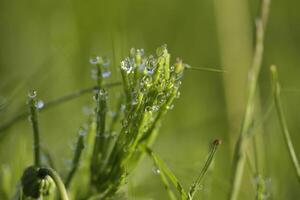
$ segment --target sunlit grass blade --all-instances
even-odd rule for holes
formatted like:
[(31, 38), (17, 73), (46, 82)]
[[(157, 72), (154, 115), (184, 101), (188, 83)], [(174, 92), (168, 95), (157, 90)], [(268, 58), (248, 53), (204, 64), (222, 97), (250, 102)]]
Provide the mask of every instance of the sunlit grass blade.
[(220, 140), (216, 140), (211, 144), (213, 145), (211, 150), (205, 163), (204, 166), (201, 171), (199, 175), (192, 185), (191, 186), (189, 191), (188, 194), (190, 200), (193, 199), (193, 198), (195, 194), (199, 189), (202, 182), (213, 160), (216, 152), (218, 148), (218, 147), (221, 143), (221, 141)]
[(299, 184), (300, 182), (300, 166), (299, 161), (296, 155), (292, 141), (288, 128), (286, 120), (284, 114), (281, 102), (280, 93), (280, 85), (278, 81), (278, 78), (277, 69), (275, 65), (271, 66), (272, 82), (274, 98), (275, 105), (276, 109), (279, 119), (281, 128), (284, 135), (285, 142), (287, 146), (291, 160), (295, 169), (295, 170)]
[(175, 196), (171, 190), (168, 183), (167, 179), (167, 177), (175, 188), (176, 188), (180, 195), (182, 200), (187, 200), (188, 198), (188, 196), (183, 187), (177, 178), (174, 174), (159, 156), (155, 153), (149, 148), (146, 148), (146, 151), (148, 154), (153, 160), (155, 164), (158, 168), (160, 171), (160, 176), (164, 185), (165, 185), (165, 189), (166, 189), (169, 195), (170, 199), (172, 199), (173, 200)]

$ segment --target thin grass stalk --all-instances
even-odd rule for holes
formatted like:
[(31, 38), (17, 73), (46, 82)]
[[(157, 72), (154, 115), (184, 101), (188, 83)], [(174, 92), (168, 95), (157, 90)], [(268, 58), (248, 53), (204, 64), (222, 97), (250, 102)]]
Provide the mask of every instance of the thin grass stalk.
[(294, 167), (298, 182), (300, 183), (300, 166), (299, 161), (296, 154), (292, 141), (288, 127), (285, 116), (283, 110), (280, 95), (280, 85), (278, 81), (278, 76), (276, 66), (272, 65), (271, 68), (272, 79), (273, 91), (275, 105), (278, 116), (280, 123), (281, 128), (284, 136), (284, 140), (289, 152), (290, 158)]
[(246, 153), (249, 137), (249, 131), (251, 128), (253, 122), (254, 116), (255, 98), (256, 90), (258, 82), (258, 77), (261, 67), (262, 60), (264, 47), (264, 39), (265, 31), (269, 10), (270, 0), (262, 0), (261, 5), (261, 10), (260, 15), (256, 23), (256, 37), (254, 53), (251, 67), (250, 68), (248, 82), (248, 94), (245, 114), (240, 133), (239, 138), (235, 147), (235, 153), (233, 163), (233, 172), (231, 188), (229, 196), (229, 200), (237, 200), (241, 184), (244, 168), (246, 157)]
[[(188, 196), (182, 185), (175, 175), (173, 173), (160, 157), (149, 148), (146, 148), (146, 151), (148, 155), (152, 158), (155, 164), (158, 168), (160, 171), (159, 173), (164, 175), (163, 177), (161, 176), (162, 181), (163, 181), (164, 184), (168, 184), (168, 180), (167, 183), (164, 183), (165, 179), (164, 181), (162, 178), (166, 177), (170, 180), (172, 184), (177, 190), (182, 200), (187, 200), (188, 198)], [(173, 192), (170, 191), (170, 187), (166, 188), (164, 189), (166, 189), (168, 193), (170, 198), (173, 198), (174, 194), (173, 195), (169, 194)]]
[(34, 165), (38, 167), (41, 163), (40, 158), (40, 141), (39, 134), (38, 115), (38, 110), (36, 106), (37, 103), (36, 94), (37, 96), (36, 91), (33, 90), (28, 93), (28, 98), (29, 114), (29, 118), (32, 126), (33, 134), (33, 140), (34, 158)]
[[(67, 188), (69, 187), (72, 180), (79, 166), (79, 162), (82, 154), (82, 150), (84, 149), (84, 135), (80, 133), (79, 134), (75, 150), (74, 155), (72, 162), (72, 166), (70, 171), (69, 172), (65, 181), (65, 187)], [(80, 129), (79, 131), (85, 131)]]
[[(66, 95), (57, 98), (44, 103), (44, 104), (41, 108), (37, 109), (41, 112), (48, 109), (56, 106), (69, 101), (77, 98), (80, 97), (85, 94), (90, 93), (94, 91), (99, 89), (98, 87), (92, 86), (94, 87), (90, 87), (78, 90)], [(24, 119), (28, 116), (28, 111), (20, 111), (19, 114), (16, 115), (6, 122), (1, 125), (0, 128), (0, 133), (1, 133), (0, 137), (0, 141), (4, 136), (5, 134), (1, 132), (3, 132), (9, 128), (16, 123)], [(104, 84), (105, 88), (109, 88), (119, 86), (121, 85), (121, 82), (116, 82), (112, 83)]]
[(207, 173), (210, 166), (215, 156), (216, 150), (217, 152), (218, 147), (221, 143), (221, 141), (219, 140), (215, 140), (212, 145), (213, 145), (208, 157), (199, 175), (190, 188), (189, 192), (188, 193), (189, 200), (191, 200), (193, 199), (195, 194), (199, 189), (202, 182), (204, 178)]

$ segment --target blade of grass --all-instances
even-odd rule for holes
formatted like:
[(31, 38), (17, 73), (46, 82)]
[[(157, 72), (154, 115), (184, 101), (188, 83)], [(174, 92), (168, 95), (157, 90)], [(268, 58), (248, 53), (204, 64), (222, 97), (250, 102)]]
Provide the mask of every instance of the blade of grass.
[[(90, 87), (78, 90), (69, 94), (57, 98), (44, 103), (44, 106), (40, 108), (39, 107), (39, 111), (43, 111), (53, 107), (77, 98), (83, 95), (94, 91), (98, 89), (98, 87), (92, 86), (94, 87)], [(0, 133), (1, 133), (0, 137), (0, 141), (4, 136), (6, 134), (2, 133), (1, 132), (2, 132), (6, 130), (16, 123), (26, 118), (28, 114), (28, 112), (26, 111), (20, 111), (17, 115), (13, 117), (5, 123), (0, 126)], [(121, 85), (121, 82), (115, 82), (113, 83), (105, 84), (105, 87), (108, 88), (119, 86)]]
[(296, 155), (292, 141), (288, 128), (286, 120), (284, 114), (281, 102), (280, 93), (280, 85), (278, 81), (278, 76), (276, 66), (272, 65), (274, 66), (271, 66), (272, 82), (273, 88), (274, 100), (276, 109), (279, 119), (282, 131), (284, 135), (285, 142), (289, 152), (290, 157), (294, 167), (297, 177), (299, 184), (300, 182), (300, 166), (299, 161)]
[(202, 182), (213, 160), (218, 147), (221, 143), (221, 141), (219, 140), (215, 140), (212, 145), (213, 145), (211, 150), (205, 163), (204, 166), (201, 171), (199, 175), (191, 186), (189, 192), (188, 191), (188, 196), (190, 200), (193, 199), (193, 198), (195, 194), (199, 189)]
[(72, 180), (72, 179), (76, 172), (79, 166), (79, 162), (82, 154), (82, 150), (84, 149), (84, 135), (87, 133), (82, 133), (84, 130), (84, 132), (86, 131), (82, 128), (80, 128), (79, 131), (79, 135), (78, 137), (76, 146), (73, 159), (72, 164), (71, 170), (69, 172), (65, 181), (65, 187), (68, 188)]
[(187, 65), (185, 65), (185, 69), (189, 70), (200, 71), (214, 72), (221, 73), (226, 73), (226, 71), (224, 70), (212, 68), (204, 67), (194, 67)]
[(32, 127), (33, 132), (33, 136), (34, 160), (34, 165), (36, 166), (40, 166), (41, 163), (40, 158), (41, 160), (40, 153), (40, 140), (39, 135), (38, 116), (38, 110), (36, 106), (37, 101), (36, 96), (36, 91), (33, 90), (28, 93), (28, 101), (29, 113), (29, 117)]
[(173, 196), (175, 196), (171, 190), (169, 186), (169, 184), (166, 178), (168, 178), (171, 182), (175, 188), (176, 188), (180, 195), (182, 200), (187, 200), (188, 198), (188, 196), (181, 184), (177, 178), (174, 174), (159, 156), (155, 153), (149, 148), (146, 148), (146, 151), (148, 154), (153, 160), (155, 164), (158, 168), (160, 170), (160, 174), (164, 174), (159, 176), (161, 177), (161, 178), (169, 195), (170, 199), (173, 199)]
[(244, 168), (246, 158), (246, 154), (249, 137), (249, 130), (251, 128), (254, 118), (255, 97), (258, 79), (258, 77), (261, 67), (264, 46), (263, 42), (264, 42), (265, 29), (269, 12), (270, 0), (262, 0), (261, 7), (261, 12), (259, 18), (256, 23), (256, 37), (254, 53), (252, 62), (252, 66), (250, 67), (248, 83), (248, 93), (246, 109), (239, 137), (235, 147), (235, 153), (233, 163), (233, 172), (231, 188), (229, 196), (229, 200), (235, 200), (238, 198), (238, 194), (240, 189)]

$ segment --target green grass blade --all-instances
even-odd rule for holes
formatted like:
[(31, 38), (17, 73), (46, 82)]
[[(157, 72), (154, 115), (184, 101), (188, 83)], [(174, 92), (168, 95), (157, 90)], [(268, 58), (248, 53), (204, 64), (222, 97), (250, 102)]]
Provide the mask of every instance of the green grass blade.
[(160, 174), (164, 174), (160, 176), (162, 177), (161, 178), (170, 197), (172, 199), (174, 194), (171, 194), (172, 192), (169, 186), (169, 184), (167, 180), (167, 178), (169, 179), (175, 188), (176, 188), (180, 195), (182, 200), (187, 200), (188, 198), (188, 196), (183, 187), (177, 178), (174, 174), (159, 156), (155, 153), (149, 148), (146, 149), (146, 150), (148, 154), (153, 160), (155, 164), (158, 168), (160, 170)]
[[(96, 88), (97, 90), (99, 88), (94, 86), (92, 87), (90, 87), (78, 90), (63, 96), (49, 101), (44, 103), (44, 106), (40, 108), (39, 109), (40, 112), (56, 106), (72, 100), (82, 96), (82, 95), (93, 92)], [(0, 142), (5, 135), (3, 132), (9, 128), (16, 123), (24, 119), (28, 116), (28, 112), (26, 111), (20, 111), (19, 113), (7, 121), (0, 125)], [(121, 85), (121, 82), (116, 82), (112, 83), (104, 84), (105, 89), (106, 88), (109, 88), (119, 86)]]
[(278, 78), (276, 66), (271, 66), (272, 81), (274, 98), (275, 105), (277, 112), (284, 137), (286, 145), (288, 149), (291, 160), (295, 169), (295, 170), (299, 184), (300, 182), (300, 165), (298, 159), (296, 155), (292, 141), (288, 128), (286, 120), (284, 114), (281, 102), (280, 95), (280, 85), (278, 81)]
[(215, 140), (213, 143), (212, 149), (211, 150), (205, 163), (203, 168), (202, 169), (199, 175), (190, 188), (189, 193), (188, 192), (189, 199), (193, 199), (193, 198), (195, 194), (199, 189), (202, 182), (213, 160), (218, 147), (221, 143), (221, 141), (219, 140)]
[(248, 87), (247, 100), (246, 109), (243, 120), (242, 125), (237, 142), (235, 148), (233, 163), (233, 173), (231, 179), (231, 186), (228, 200), (237, 200), (239, 193), (242, 181), (246, 159), (246, 153), (249, 141), (249, 136), (252, 131), (251, 130), (254, 118), (255, 103), (258, 80), (258, 77), (260, 72), (263, 55), (264, 46), (265, 30), (268, 17), (270, 4), (270, 0), (261, 0), (261, 8), (260, 15), (256, 23), (256, 32), (255, 36), (256, 38), (252, 63), (249, 70)]
[(29, 114), (29, 118), (32, 126), (33, 132), (33, 139), (34, 157), (34, 162), (35, 166), (40, 166), (41, 162), (40, 151), (40, 141), (39, 134), (38, 115), (38, 109), (36, 106), (37, 102), (36, 95), (36, 91), (33, 90), (28, 93), (28, 100)]

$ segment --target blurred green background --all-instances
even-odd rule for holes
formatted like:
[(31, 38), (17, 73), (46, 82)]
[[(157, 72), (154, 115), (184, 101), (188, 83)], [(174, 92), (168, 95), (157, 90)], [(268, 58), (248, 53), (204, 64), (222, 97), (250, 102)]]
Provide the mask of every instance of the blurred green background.
[[(259, 1), (235, 0), (114, 0), (107, 1), (95, 0), (51, 0), (46, 1), (28, 0), (0, 0), (0, 89), (1, 101), (6, 102), (6, 106), (0, 113), (1, 124), (25, 108), (27, 89), (36, 88), (40, 99), (47, 101), (78, 89), (92, 86), (89, 59), (92, 55), (106, 56), (111, 59), (111, 67), (114, 75), (109, 78), (111, 82), (120, 79), (116, 67), (131, 47), (144, 48), (148, 55), (154, 52), (157, 47), (164, 43), (168, 44), (173, 60), (178, 56), (191, 66), (221, 68), (227, 73), (219, 73), (186, 71), (180, 97), (174, 109), (168, 114), (153, 148), (162, 157), (183, 183), (186, 188), (199, 172), (207, 155), (209, 144), (216, 137), (224, 141), (218, 153), (213, 167), (198, 196), (204, 199), (226, 199), (229, 191), (231, 162), (233, 151), (245, 109), (247, 70), (251, 62), (255, 19), (259, 9)], [(258, 147), (258, 161), (260, 172), (266, 179), (268, 187), (268, 199), (300, 199), (300, 192), (274, 110), (270, 114), (266, 114), (272, 102), (269, 72), (269, 66), (275, 63), (278, 67), (282, 89), (282, 96), (288, 123), (296, 150), (298, 156), (300, 151), (299, 121), (300, 117), (300, 67), (300, 25), (299, 2), (295, 0), (279, 1), (273, 0), (271, 4), (270, 19), (267, 29), (264, 60), (259, 82), (258, 105), (260, 112), (255, 118), (259, 125), (255, 130)], [(42, 143), (56, 157), (55, 161), (61, 170), (65, 169), (72, 151), (70, 146), (74, 141), (77, 129), (87, 118), (82, 111), (85, 105), (91, 105), (91, 95), (85, 95), (80, 98), (41, 113), (40, 120)], [(24, 120), (4, 132), (0, 145), (0, 164), (17, 169), (13, 177), (14, 182), (10, 186), (14, 188), (23, 168), (31, 163), (31, 129), (28, 121)], [(158, 176), (152, 172), (152, 161), (145, 157), (128, 180), (129, 199), (168, 199)], [(240, 198), (246, 200), (255, 198), (255, 177), (246, 166)], [(250, 160), (254, 161), (251, 148), (249, 149)]]

